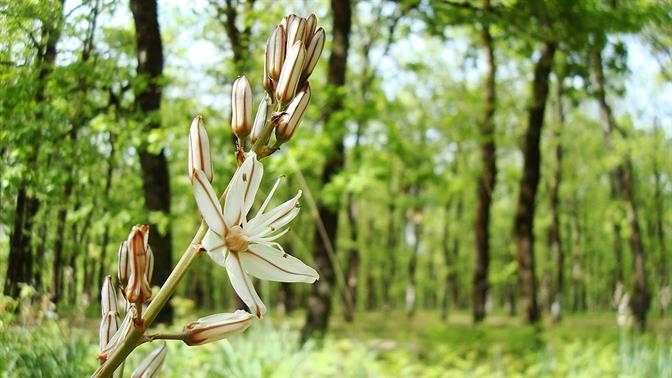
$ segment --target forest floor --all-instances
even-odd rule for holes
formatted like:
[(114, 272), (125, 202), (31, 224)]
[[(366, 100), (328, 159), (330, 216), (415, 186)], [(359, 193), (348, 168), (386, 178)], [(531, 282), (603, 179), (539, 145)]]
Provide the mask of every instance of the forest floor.
[[(442, 321), (437, 311), (420, 311), (411, 321), (400, 311), (358, 313), (354, 323), (345, 323), (340, 316), (333, 317), (331, 332), (320, 348), (313, 341), (299, 347), (299, 327), (303, 317), (299, 314), (289, 317), (272, 317), (251, 327), (245, 334), (220, 342), (198, 347), (188, 347), (180, 343), (171, 344), (163, 375), (171, 377), (416, 377), (513, 377), (561, 376), (582, 377), (672, 377), (672, 319), (654, 319), (648, 332), (639, 334), (617, 326), (615, 313), (569, 315), (557, 326), (548, 322), (536, 327), (524, 326), (521, 319), (497, 314), (490, 316), (484, 324), (473, 326), (468, 313), (453, 313), (447, 321)], [(45, 321), (38, 325), (20, 327), (0, 325), (0, 375), (4, 377), (29, 377), (83, 376), (95, 369), (97, 349), (96, 321), (81, 320)], [(142, 346), (127, 365), (135, 366), (151, 348)], [(133, 370), (127, 366), (126, 376)]]

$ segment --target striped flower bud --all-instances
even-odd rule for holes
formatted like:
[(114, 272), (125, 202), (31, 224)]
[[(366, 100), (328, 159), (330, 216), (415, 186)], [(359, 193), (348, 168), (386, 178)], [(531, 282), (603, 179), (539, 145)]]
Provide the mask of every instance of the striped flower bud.
[(306, 56), (301, 76), (301, 82), (305, 81), (312, 73), (319, 60), (324, 47), (325, 39), (325, 33), (324, 29), (320, 27), (314, 34), (311, 39), (306, 52)]
[(306, 20), (301, 17), (296, 17), (292, 19), (286, 30), (286, 49), (288, 50), (298, 41), (304, 42), (304, 38), (306, 30)]
[(188, 163), (188, 172), (190, 179), (193, 179), (193, 173), (194, 169), (198, 169), (204, 172), (209, 182), (212, 182), (213, 176), (213, 170), (210, 151), (209, 139), (201, 116), (196, 116), (192, 122), (190, 127), (189, 136)]
[(102, 316), (104, 316), (110, 312), (118, 313), (118, 305), (117, 301), (116, 290), (114, 286), (112, 281), (112, 277), (108, 275), (104, 279), (102, 286), (101, 293), (101, 302)]
[(116, 311), (114, 312), (108, 312), (104, 314), (100, 324), (99, 333), (99, 346), (101, 353), (105, 351), (107, 346), (113, 338), (115, 334), (119, 328), (119, 316)]
[(148, 246), (147, 242), (149, 229), (147, 225), (134, 226), (127, 240), (130, 260), (130, 275), (128, 285), (126, 288), (126, 294), (127, 300), (131, 303), (141, 303), (151, 298), (151, 289), (147, 279), (147, 273), (149, 261), (148, 250)]
[(154, 264), (154, 255), (152, 250), (150, 246), (148, 244), (147, 249), (147, 253), (148, 261), (146, 269), (145, 274), (147, 281), (147, 282), (151, 284), (151, 280), (153, 276)]
[[(100, 338), (101, 351), (97, 358), (102, 364), (106, 361), (108, 357), (115, 349), (121, 340), (124, 340), (132, 330), (132, 326), (134, 321), (138, 316), (137, 310), (132, 303), (127, 309), (126, 315), (124, 319), (118, 327), (118, 331), (114, 332), (110, 332), (106, 330), (105, 335), (113, 335), (107, 339), (106, 345), (102, 343), (103, 338), (103, 324), (101, 321)], [(102, 320), (105, 321), (105, 316)], [(118, 323), (118, 316), (117, 318), (116, 317)]]
[(275, 94), (278, 101), (286, 105), (294, 96), (302, 73), (304, 61), (306, 53), (303, 43), (301, 41), (297, 41), (289, 50), (283, 66), (281, 74), (279, 78)]
[(250, 133), (252, 126), (252, 94), (249, 82), (245, 76), (241, 76), (233, 84), (231, 101), (232, 107), (231, 127), (234, 133), (238, 138), (243, 139)]
[(126, 241), (123, 241), (120, 245), (118, 252), (118, 276), (119, 282), (122, 287), (126, 287), (127, 285), (130, 274), (130, 261), (128, 251), (128, 245)]
[(269, 101), (270, 103), (270, 99), (266, 96), (260, 103), (255, 117), (254, 123), (251, 134), (251, 139), (252, 143), (256, 143), (258, 138), (263, 134), (267, 116)]
[(156, 374), (160, 369), (164, 363), (167, 352), (167, 345), (164, 341), (161, 346), (152, 350), (131, 375), (132, 378), (150, 378), (156, 376)]
[(186, 325), (184, 331), (186, 336), (184, 341), (186, 345), (193, 346), (201, 345), (217, 341), (232, 335), (242, 332), (249, 327), (253, 319), (253, 315), (243, 310), (238, 310), (233, 313), (222, 313), (208, 316), (197, 320)]
[(306, 19), (306, 28), (305, 32), (304, 43), (308, 46), (310, 43), (317, 27), (317, 18), (315, 14), (311, 13)]
[(280, 75), (285, 57), (286, 49), (286, 35), (284, 27), (280, 25), (276, 27), (271, 36), (267, 42), (266, 52), (265, 56), (266, 60), (265, 62), (266, 66), (267, 74), (276, 83)]
[(311, 95), (311, 91), (309, 83), (306, 83), (296, 95), (292, 101), (291, 101), (286, 110), (286, 116), (281, 117), (275, 131), (276, 137), (279, 142), (283, 143), (289, 140), (293, 135), (300, 122), (305, 111), (309, 103)]

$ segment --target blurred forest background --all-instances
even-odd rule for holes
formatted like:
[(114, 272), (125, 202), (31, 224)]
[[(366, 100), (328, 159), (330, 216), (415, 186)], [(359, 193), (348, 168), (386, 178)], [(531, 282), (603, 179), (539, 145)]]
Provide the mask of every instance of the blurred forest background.
[[(187, 172), (187, 130), (194, 115), (203, 114), (210, 137), (216, 174), (213, 185), (221, 191), (236, 167), (230, 122), (230, 84), (243, 73), (251, 80), (256, 101), (261, 100), (264, 51), (268, 36), (284, 14), (317, 15), (328, 36), (322, 59), (311, 77), (313, 97), (302, 124), (289, 145), (265, 161), (268, 177), (287, 176), (277, 198), (288, 198), (303, 189), (302, 211), (283, 243), (287, 250), (318, 270), (322, 279), (314, 286), (259, 282), (260, 293), (272, 312), (242, 336), (198, 349), (172, 348), (164, 373), (176, 376), (254, 376), (432, 376), (493, 375), (672, 376), (672, 287), (672, 3), (652, 0), (554, 0), (332, 1), (206, 0), (191, 2), (144, 0), (0, 0), (0, 270), (3, 292), (0, 302), (0, 371), (2, 376), (79, 376), (95, 370), (100, 286), (105, 275), (116, 273), (117, 248), (134, 224), (149, 223), (156, 264), (152, 285), (162, 284), (200, 223)], [(200, 258), (159, 320), (165, 323), (241, 308), (222, 269)], [(267, 177), (260, 190), (267, 193), (273, 180)]]

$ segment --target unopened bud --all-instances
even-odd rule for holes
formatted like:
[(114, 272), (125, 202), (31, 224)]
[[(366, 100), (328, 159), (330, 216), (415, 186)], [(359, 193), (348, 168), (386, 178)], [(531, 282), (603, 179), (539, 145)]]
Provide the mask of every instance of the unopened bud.
[(102, 316), (106, 316), (109, 312), (118, 313), (118, 305), (117, 301), (116, 290), (114, 286), (112, 281), (112, 277), (108, 275), (104, 279), (102, 286), (101, 293), (101, 302)]
[(298, 92), (292, 101), (291, 101), (286, 110), (286, 114), (280, 118), (275, 130), (276, 138), (281, 144), (289, 140), (293, 135), (300, 122), (305, 111), (306, 110), (310, 100), (311, 94), (309, 83), (306, 83), (302, 89)]
[(151, 351), (148, 355), (141, 363), (136, 370), (132, 373), (131, 378), (147, 378), (154, 377), (161, 367), (165, 359), (167, 352), (167, 345), (164, 341), (161, 346)]
[(267, 93), (271, 98), (275, 98), (275, 89), (277, 81), (274, 81), (268, 74), (266, 61), (264, 61), (263, 74), (263, 86)]
[(253, 315), (243, 310), (239, 310), (233, 313), (224, 313), (212, 315), (199, 319), (186, 325), (184, 330), (186, 335), (184, 341), (187, 345), (192, 346), (201, 345), (220, 340), (229, 336), (242, 332), (249, 327), (253, 319)]
[(284, 104), (288, 103), (294, 97), (302, 72), (306, 52), (303, 43), (297, 40), (288, 52), (278, 82), (276, 90), (276, 96), (277, 100)]
[(311, 13), (306, 19), (306, 28), (305, 32), (304, 43), (308, 46), (310, 43), (317, 27), (317, 18), (315, 14)]
[(122, 287), (127, 287), (128, 281), (130, 274), (130, 260), (128, 252), (128, 245), (126, 241), (125, 241), (120, 244), (118, 252), (118, 276), (119, 282)]
[(267, 114), (268, 110), (268, 105), (270, 100), (267, 96), (260, 102), (255, 118), (254, 123), (251, 134), (251, 139), (252, 143), (256, 143), (259, 137), (263, 134), (266, 123)]
[(306, 56), (301, 77), (301, 82), (305, 81), (312, 73), (319, 60), (324, 47), (325, 39), (325, 34), (324, 29), (320, 27), (314, 34), (310, 41), (309, 45), (306, 52)]
[(100, 324), (99, 333), (99, 347), (102, 354), (106, 349), (106, 348), (117, 332), (119, 328), (119, 316), (117, 312), (108, 312), (104, 314)]
[(231, 126), (233, 131), (236, 136), (242, 139), (246, 137), (250, 133), (252, 126), (252, 95), (249, 82), (245, 76), (240, 76), (234, 83), (232, 89), (232, 99), (231, 101), (232, 107)]
[(147, 272), (149, 261), (148, 250), (148, 246), (147, 242), (149, 229), (146, 224), (141, 226), (134, 226), (127, 240), (130, 259), (130, 275), (128, 285), (126, 288), (126, 294), (127, 300), (131, 303), (141, 303), (151, 298), (151, 289), (147, 280)]
[(212, 182), (213, 176), (213, 172), (210, 149), (208, 136), (201, 116), (197, 116), (192, 122), (189, 133), (188, 166), (188, 172), (190, 179), (193, 179), (193, 175), (194, 169), (198, 169), (204, 172), (209, 182)]
[(153, 276), (154, 264), (154, 255), (152, 250), (150, 246), (147, 246), (147, 255), (148, 261), (146, 269), (145, 274), (147, 281), (147, 282), (151, 284), (151, 280)]
[[(134, 321), (138, 316), (137, 310), (132, 303), (128, 308), (125, 318), (118, 327), (118, 331), (114, 332), (110, 332), (106, 329), (105, 335), (113, 335), (108, 338), (105, 344), (103, 344), (103, 323), (106, 319), (104, 316), (101, 326), (99, 335), (100, 337), (100, 341), (101, 351), (97, 358), (102, 364), (106, 361), (109, 355), (113, 353), (116, 348), (120, 343), (120, 341), (125, 339), (131, 331)], [(116, 318), (118, 325), (118, 314)]]
[(287, 51), (298, 41), (304, 42), (304, 38), (306, 30), (306, 20), (301, 17), (294, 17), (291, 21), (286, 30), (286, 45)]
[(267, 42), (266, 53), (265, 58), (267, 74), (276, 83), (280, 75), (285, 57), (286, 49), (286, 40), (285, 29), (281, 26), (277, 26), (270, 37)]

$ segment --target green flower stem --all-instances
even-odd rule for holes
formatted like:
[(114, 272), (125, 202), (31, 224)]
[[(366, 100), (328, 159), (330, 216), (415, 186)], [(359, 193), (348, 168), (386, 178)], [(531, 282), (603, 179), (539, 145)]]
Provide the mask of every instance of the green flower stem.
[(146, 330), (155, 319), (159, 312), (166, 304), (186, 272), (198, 256), (199, 252), (195, 247), (200, 244), (208, 228), (203, 221), (193, 239), (166, 281), (159, 291), (157, 295), (150, 303), (146, 310), (143, 318), (140, 324), (135, 324), (128, 335), (109, 357), (106, 362), (99, 367), (93, 374), (92, 377), (110, 377), (113, 373), (125, 360), (132, 351), (137, 347), (138, 343)]

